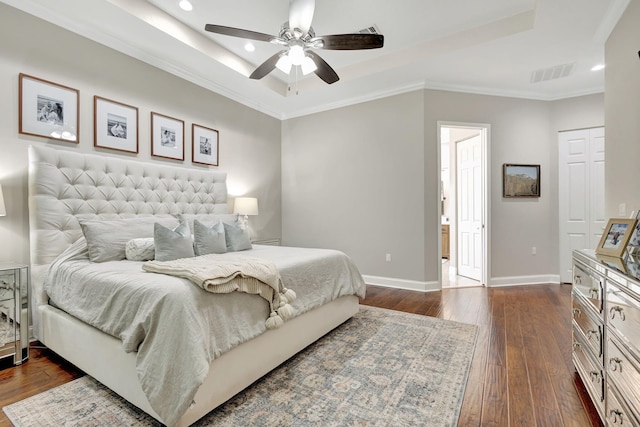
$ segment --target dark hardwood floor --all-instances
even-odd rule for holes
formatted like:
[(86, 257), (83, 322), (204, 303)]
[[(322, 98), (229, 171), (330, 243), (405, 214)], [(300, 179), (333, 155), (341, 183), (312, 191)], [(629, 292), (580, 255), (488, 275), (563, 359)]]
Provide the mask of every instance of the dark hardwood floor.
[[(461, 288), (425, 293), (370, 286), (363, 304), (479, 325), (478, 337), (458, 426), (601, 426), (594, 408), (587, 399), (585, 390), (572, 365), (571, 350), (570, 285), (535, 285), (497, 288)], [(30, 358), (24, 365), (0, 370), (0, 407), (76, 379), (83, 373), (48, 350), (37, 348), (37, 342), (31, 350)], [(0, 413), (0, 427), (11, 425), (5, 415)]]

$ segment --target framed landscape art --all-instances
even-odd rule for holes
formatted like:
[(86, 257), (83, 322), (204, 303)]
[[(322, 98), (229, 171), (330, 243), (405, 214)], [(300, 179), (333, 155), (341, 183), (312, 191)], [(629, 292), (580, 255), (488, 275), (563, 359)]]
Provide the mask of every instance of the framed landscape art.
[(219, 144), (219, 131), (195, 124), (192, 124), (192, 161), (193, 163), (218, 166)]
[(63, 140), (70, 142), (79, 143), (79, 90), (21, 73), (19, 73), (19, 133), (23, 134)]
[(127, 152), (138, 153), (138, 109), (132, 106), (97, 96), (94, 96), (94, 146), (98, 147)]
[(503, 197), (507, 198), (512, 197), (540, 197), (540, 165), (508, 164), (503, 164)]

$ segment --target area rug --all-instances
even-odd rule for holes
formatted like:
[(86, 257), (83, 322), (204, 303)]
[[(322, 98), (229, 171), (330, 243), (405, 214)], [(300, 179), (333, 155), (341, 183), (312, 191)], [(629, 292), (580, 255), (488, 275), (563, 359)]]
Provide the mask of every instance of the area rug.
[[(195, 426), (356, 426), (456, 426), (461, 406), (476, 339), (476, 326), (389, 310), (361, 306), (360, 312), (354, 317), (197, 422)], [(12, 423), (18, 427), (65, 426), (161, 426), (157, 421), (123, 400), (88, 375), (66, 384), (3, 408)]]

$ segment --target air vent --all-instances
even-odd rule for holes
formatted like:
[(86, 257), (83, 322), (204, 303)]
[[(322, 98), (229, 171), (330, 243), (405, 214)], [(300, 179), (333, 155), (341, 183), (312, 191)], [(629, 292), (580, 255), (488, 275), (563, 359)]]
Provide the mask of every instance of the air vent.
[(358, 32), (362, 34), (380, 34), (380, 32), (375, 24), (360, 30)]
[(544, 69), (537, 70), (532, 73), (531, 78), (531, 83), (535, 83), (562, 78), (570, 75), (574, 69), (575, 63), (571, 63), (556, 66)]

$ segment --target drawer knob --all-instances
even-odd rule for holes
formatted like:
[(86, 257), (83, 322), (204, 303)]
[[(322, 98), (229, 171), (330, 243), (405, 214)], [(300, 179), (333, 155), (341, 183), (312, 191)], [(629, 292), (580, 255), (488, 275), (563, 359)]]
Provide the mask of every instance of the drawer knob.
[(588, 330), (586, 334), (587, 335), (587, 339), (591, 340), (592, 337), (598, 338), (598, 334), (599, 335), (597, 330), (595, 330), (591, 329), (593, 330)]
[(598, 299), (599, 297), (599, 289), (597, 288), (591, 288), (589, 291), (589, 295), (594, 299)]
[(574, 307), (573, 312), (574, 317), (578, 318), (581, 317), (581, 310), (579, 308), (575, 308)]
[(575, 275), (574, 278), (574, 284), (579, 285), (577, 284), (581, 284), (581, 276), (579, 275)]
[(611, 411), (610, 409), (610, 417), (609, 417), (613, 424), (616, 424), (623, 425), (623, 414), (620, 410), (616, 409), (612, 409)]
[(614, 320), (617, 313), (622, 321), (623, 321), (627, 320), (622, 307), (620, 306), (613, 306), (615, 307), (611, 307), (610, 312), (609, 310), (610, 319)]
[(592, 382), (599, 382), (600, 372), (596, 371), (590, 371), (590, 375)]
[(581, 344), (577, 342), (573, 342), (573, 346), (572, 344), (574, 350), (578, 349), (582, 346), (579, 345)]
[(622, 362), (621, 358), (613, 357), (609, 359), (609, 365), (612, 371), (618, 371), (622, 374)]

